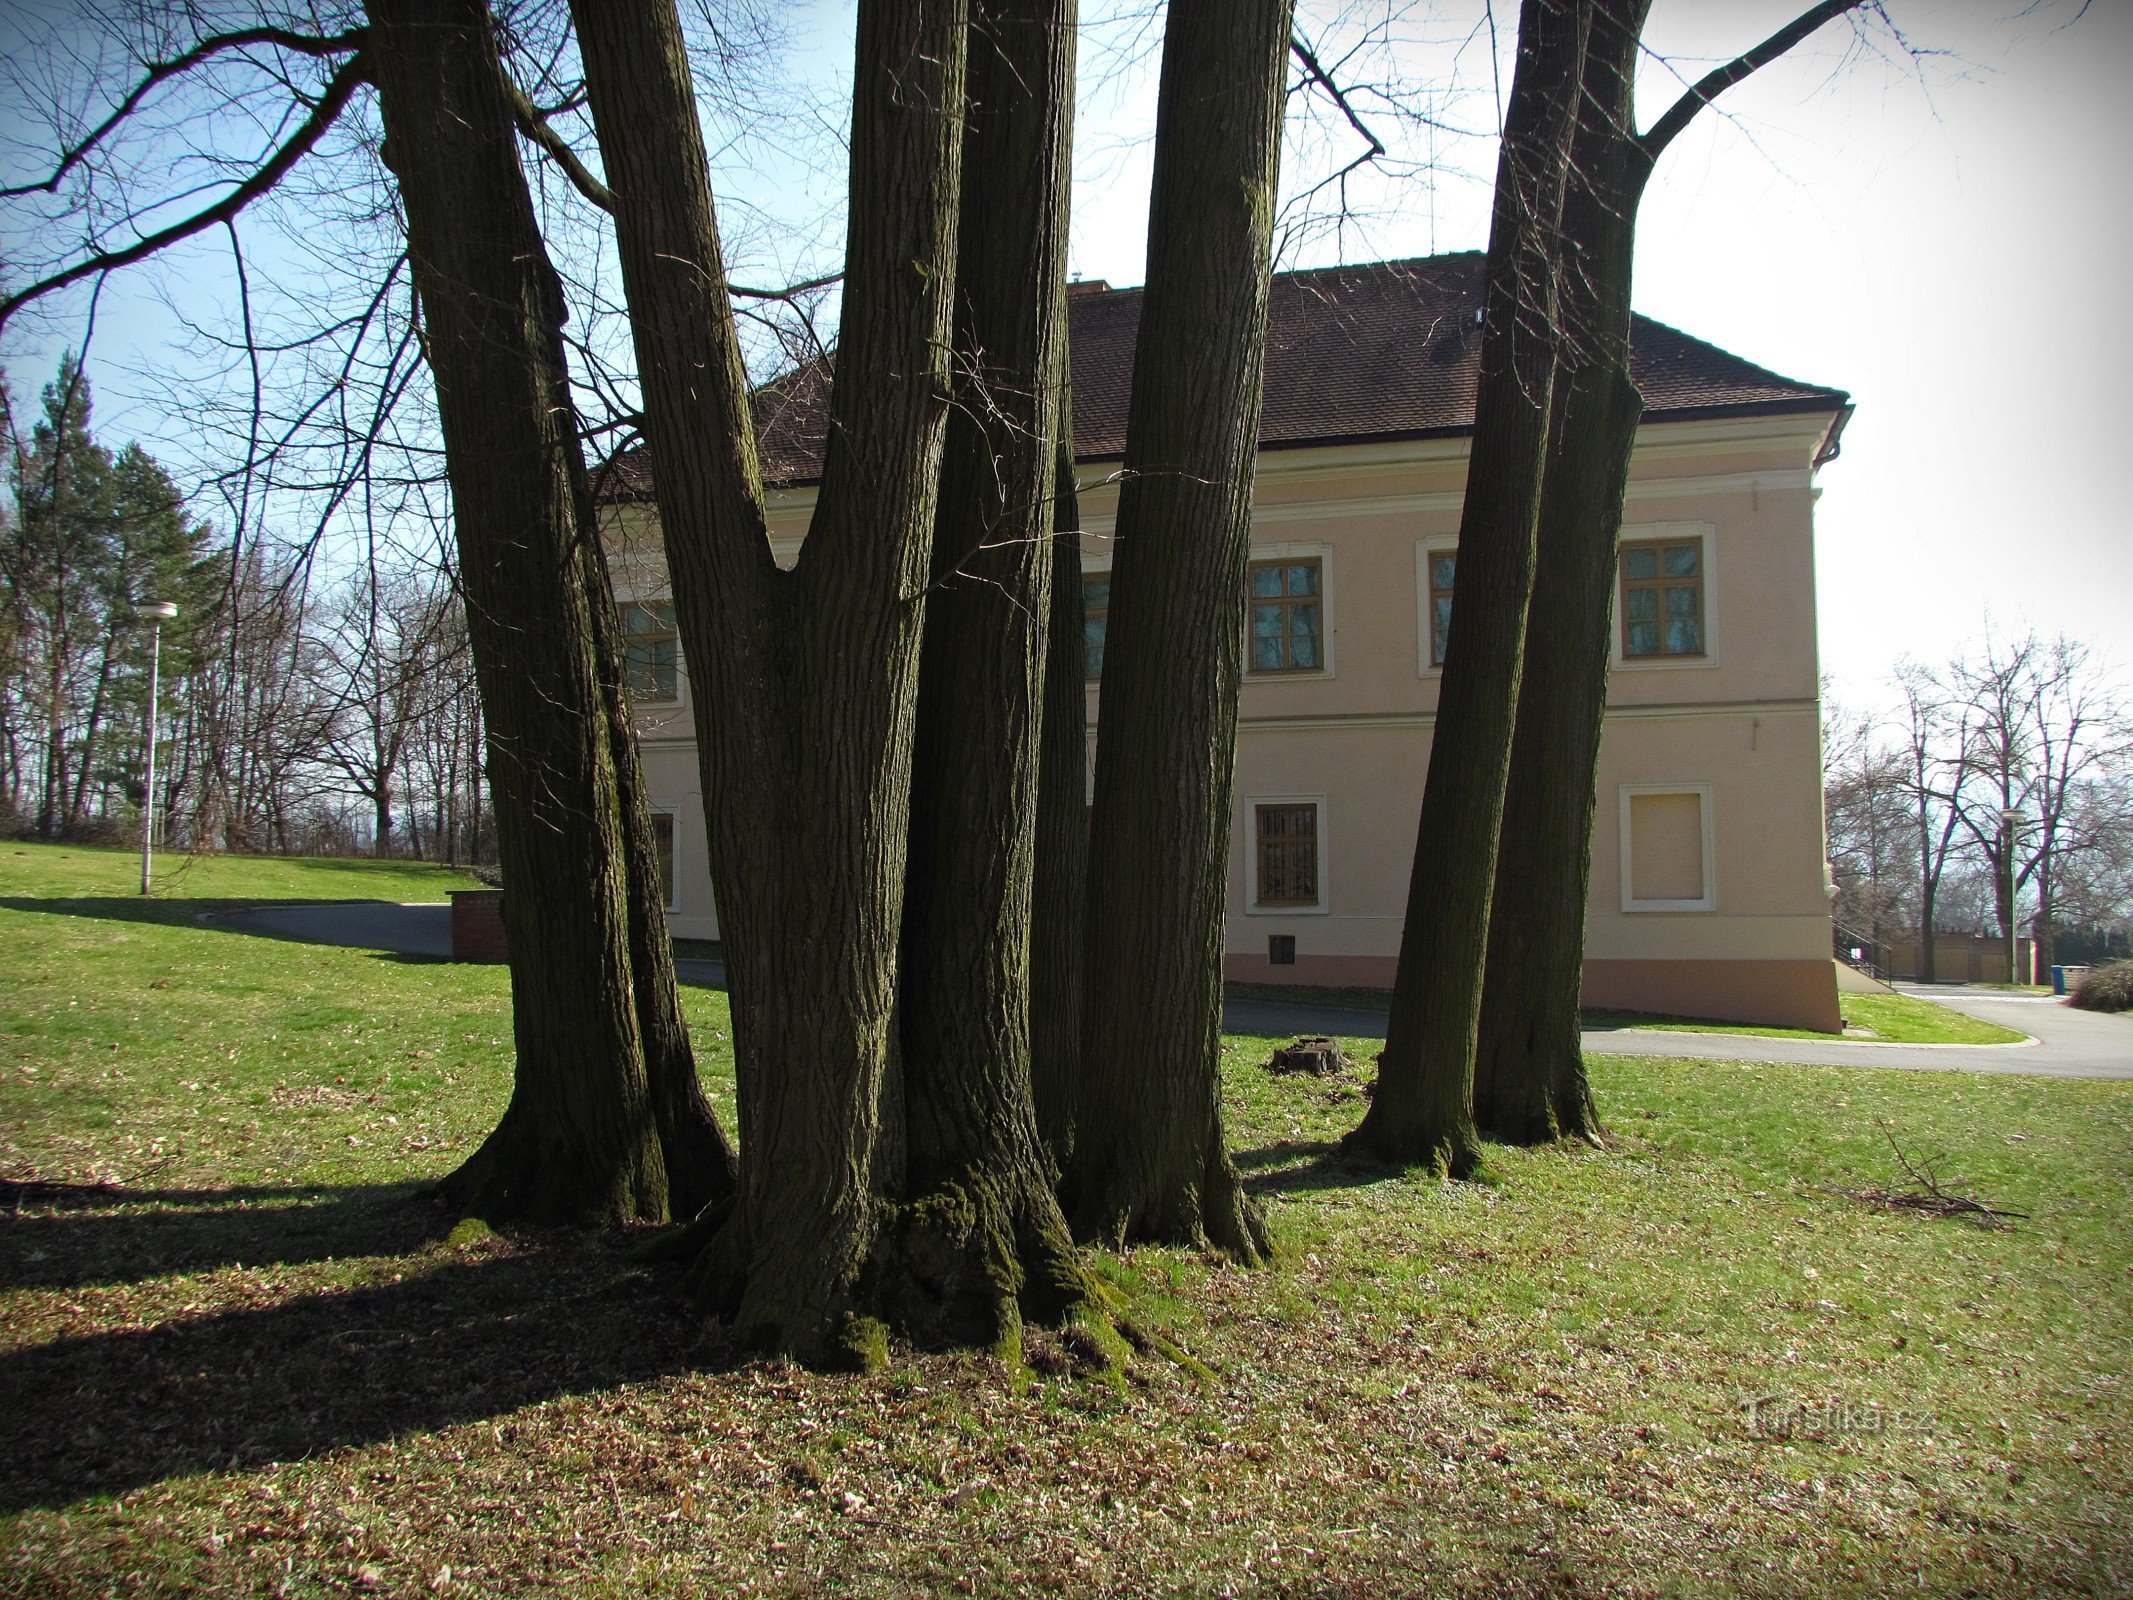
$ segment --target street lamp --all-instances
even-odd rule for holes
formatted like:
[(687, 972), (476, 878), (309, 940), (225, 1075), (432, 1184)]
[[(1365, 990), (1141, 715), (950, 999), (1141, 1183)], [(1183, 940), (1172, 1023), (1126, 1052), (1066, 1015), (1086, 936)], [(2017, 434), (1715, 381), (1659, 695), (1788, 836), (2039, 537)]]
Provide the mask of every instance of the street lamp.
[(2019, 808), (2005, 808), (2000, 811), (2001, 831), (2001, 861), (2005, 885), (2006, 927), (2009, 960), (2008, 981), (2011, 986), (2017, 984), (2018, 935), (2017, 931), (2016, 902), (2015, 848), (2017, 828), (2024, 818)]
[(140, 893), (145, 897), (150, 893), (156, 814), (156, 772), (157, 710), (159, 697), (160, 631), (162, 624), (178, 617), (178, 606), (168, 601), (143, 601), (134, 607), (135, 618), (150, 620), (152, 629), (151, 675), (146, 712), (146, 777), (143, 813), (143, 830)]

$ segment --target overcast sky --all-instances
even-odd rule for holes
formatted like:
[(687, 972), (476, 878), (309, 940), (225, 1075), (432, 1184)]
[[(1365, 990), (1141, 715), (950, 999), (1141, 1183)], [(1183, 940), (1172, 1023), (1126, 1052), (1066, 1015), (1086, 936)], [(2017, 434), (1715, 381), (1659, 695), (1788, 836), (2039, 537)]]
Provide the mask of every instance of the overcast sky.
[[(2133, 319), (2125, 292), (2129, 155), (2133, 157), (2133, 3), (2060, 0), (2022, 16), (2022, 0), (1887, 0), (1892, 17), (1925, 58), (1862, 52), (1843, 23), (1733, 92), (1669, 150), (1644, 205), (1637, 268), (1637, 308), (1791, 377), (1848, 389), (1858, 405), (1840, 459), (1823, 469), (1818, 544), (1822, 660), (1846, 700), (1871, 699), (1898, 657), (1940, 658), (1992, 627), (2074, 633), (2133, 667), (2133, 541), (2121, 481), (2133, 425)], [(1317, 265), (1485, 246), (1494, 103), (1488, 37), (1479, 0), (1445, 0), (1407, 25), (1415, 77), (1462, 85), (1438, 109), (1471, 137), (1439, 136), (1437, 175), (1366, 193), (1366, 226), (1297, 244), (1282, 265)], [(1142, 279), (1154, 50), (1122, 65), (1121, 46), (1155, 41), (1147, 23), (1094, 29), (1085, 49), (1071, 269), (1125, 285)], [(1656, 0), (1640, 104), (1648, 122), (1692, 75), (1760, 39), (1793, 14), (1793, 0)], [(107, 295), (97, 346), (115, 373), (104, 381), (105, 423), (156, 444), (186, 427), (168, 384), (119, 382), (118, 369), (156, 371), (171, 319), (142, 278)], [(849, 0), (814, 0), (789, 12), (802, 71), (819, 81), (828, 105), (849, 75)], [(841, 173), (765, 166), (758, 151), (749, 170), (720, 172), (724, 192), (772, 206), (806, 193), (827, 208)], [(40, 381), (77, 329), (58, 319), (11, 334), (5, 355), (19, 387)], [(227, 273), (207, 259), (157, 276), (175, 299), (227, 297)]]

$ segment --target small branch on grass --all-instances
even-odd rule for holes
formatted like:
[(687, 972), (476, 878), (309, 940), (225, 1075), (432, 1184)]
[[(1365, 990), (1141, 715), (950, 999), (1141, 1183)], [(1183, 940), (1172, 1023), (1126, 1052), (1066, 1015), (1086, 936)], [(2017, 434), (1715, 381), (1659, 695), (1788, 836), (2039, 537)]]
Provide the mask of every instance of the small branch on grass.
[(1960, 1180), (1941, 1178), (1937, 1162), (1930, 1158), (1913, 1159), (1899, 1144), (1886, 1122), (1876, 1120), (1908, 1182), (1899, 1188), (1872, 1190), (1825, 1189), (1821, 1192), (1835, 1194), (1884, 1209), (1945, 1218), (1965, 1217), (1989, 1228), (2028, 1218), (2028, 1212), (1989, 1205), (1973, 1195), (1951, 1187)]

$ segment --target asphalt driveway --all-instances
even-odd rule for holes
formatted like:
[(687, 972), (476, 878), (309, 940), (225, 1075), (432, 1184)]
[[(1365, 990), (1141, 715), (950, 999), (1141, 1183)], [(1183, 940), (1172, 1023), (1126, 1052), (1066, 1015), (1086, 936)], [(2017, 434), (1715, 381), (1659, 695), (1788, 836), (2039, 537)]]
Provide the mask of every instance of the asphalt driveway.
[[(2133, 1016), (2082, 1012), (2052, 998), (1952, 985), (1899, 985), (1900, 990), (2030, 1035), (2033, 1042), (2016, 1045), (1908, 1045), (1632, 1028), (1587, 1030), (1584, 1048), (1599, 1053), (1825, 1065), (1870, 1066), (2133, 1080)], [(339, 903), (277, 906), (210, 914), (210, 924), (243, 933), (433, 958), (450, 958), (450, 908), (446, 904)], [(1231, 1000), (1225, 1008), (1225, 1026), (1232, 1032), (1289, 1037), (1313, 1033), (1381, 1039), (1387, 1022), (1383, 1012), (1271, 1001)], [(682, 981), (707, 988), (724, 984), (723, 967), (716, 961), (682, 960), (676, 966)]]

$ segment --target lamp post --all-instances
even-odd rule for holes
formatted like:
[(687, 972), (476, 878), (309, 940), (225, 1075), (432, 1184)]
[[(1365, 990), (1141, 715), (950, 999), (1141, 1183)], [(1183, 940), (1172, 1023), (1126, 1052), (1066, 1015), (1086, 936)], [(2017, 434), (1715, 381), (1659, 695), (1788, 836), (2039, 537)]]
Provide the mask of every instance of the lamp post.
[(135, 616), (150, 620), (152, 628), (151, 672), (146, 714), (146, 771), (143, 812), (143, 830), (140, 893), (145, 897), (150, 893), (156, 816), (156, 759), (160, 656), (160, 631), (162, 623), (177, 618), (179, 607), (168, 601), (144, 601), (135, 606)]
[(2009, 960), (2008, 981), (2011, 986), (2017, 984), (2018, 926), (2016, 915), (2016, 880), (2014, 859), (2017, 829), (2024, 815), (2018, 808), (2005, 808), (2000, 812), (2001, 828), (2001, 861), (2005, 892), (2005, 918)]

